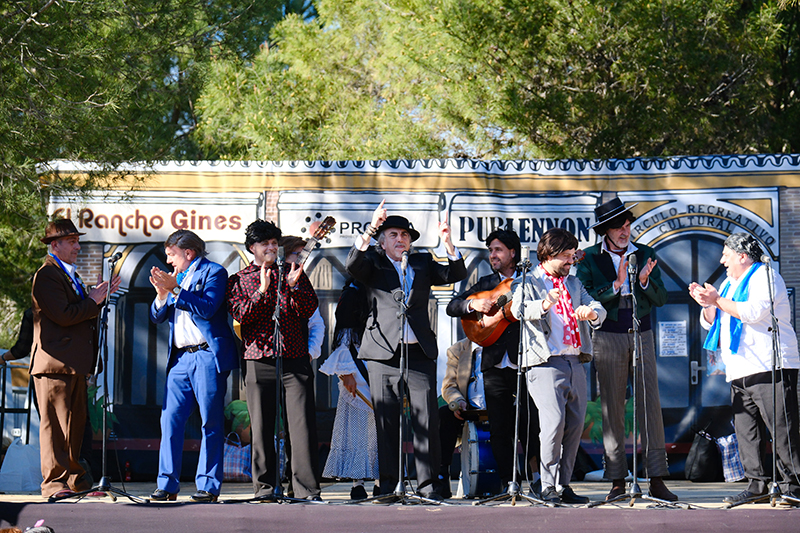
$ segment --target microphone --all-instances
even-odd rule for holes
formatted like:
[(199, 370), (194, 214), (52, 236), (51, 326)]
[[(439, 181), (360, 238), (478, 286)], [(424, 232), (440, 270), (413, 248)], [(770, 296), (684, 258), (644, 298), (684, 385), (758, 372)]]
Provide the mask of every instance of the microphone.
[(637, 258), (634, 254), (630, 254), (628, 257), (628, 273), (631, 275), (635, 275), (637, 271)]
[(122, 252), (116, 252), (116, 253), (112, 255), (109, 259), (109, 264), (111, 265), (115, 265), (122, 257)]
[(519, 260), (517, 264), (517, 271), (521, 272), (526, 269), (530, 268), (531, 264), (529, 260), (530, 252), (530, 246), (522, 246), (521, 248)]
[(406, 271), (408, 266), (408, 255), (409, 257), (408, 251), (404, 251), (402, 252), (401, 263), (401, 270), (404, 275)]
[(769, 255), (767, 254), (763, 254), (760, 258), (761, 262), (767, 264), (771, 263), (771, 259)]
[(285, 251), (283, 246), (279, 246), (277, 250), (277, 262), (278, 266), (282, 266), (284, 262), (285, 258)]

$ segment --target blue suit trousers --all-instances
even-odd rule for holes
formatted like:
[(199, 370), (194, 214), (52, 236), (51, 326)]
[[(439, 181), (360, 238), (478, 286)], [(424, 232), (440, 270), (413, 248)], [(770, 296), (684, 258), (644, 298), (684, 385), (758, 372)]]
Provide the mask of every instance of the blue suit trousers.
[(195, 478), (196, 488), (219, 496), (223, 475), (224, 428), (224, 402), (229, 371), (218, 373), (213, 353), (207, 349), (191, 353), (179, 351), (177, 362), (168, 372), (166, 383), (166, 392), (162, 409), (161, 424), (162, 437), (160, 446), (158, 488), (171, 493), (179, 492), (185, 425), (195, 408), (199, 408), (202, 423), (200, 455)]

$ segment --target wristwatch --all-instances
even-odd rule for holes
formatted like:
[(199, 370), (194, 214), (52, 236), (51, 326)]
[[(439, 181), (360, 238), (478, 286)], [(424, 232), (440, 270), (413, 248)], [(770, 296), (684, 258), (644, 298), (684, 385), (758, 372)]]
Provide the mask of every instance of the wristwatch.
[(178, 297), (181, 291), (181, 287), (180, 286), (176, 286), (171, 290), (172, 294), (176, 297)]

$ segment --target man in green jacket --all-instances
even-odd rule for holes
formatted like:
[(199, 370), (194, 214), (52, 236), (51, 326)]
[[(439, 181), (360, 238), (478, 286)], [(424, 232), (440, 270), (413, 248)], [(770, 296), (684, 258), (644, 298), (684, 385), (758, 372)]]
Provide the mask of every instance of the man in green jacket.
[[(650, 319), (651, 309), (666, 304), (667, 294), (653, 249), (644, 245), (631, 243), (631, 223), (636, 219), (631, 210), (636, 204), (626, 208), (619, 198), (615, 198), (595, 208), (596, 223), (592, 228), (601, 239), (599, 243), (585, 250), (585, 257), (577, 268), (577, 275), (591, 296), (602, 303), (608, 314), (601, 328), (593, 332), (595, 366), (597, 370), (602, 410), (604, 455), (606, 476), (612, 479), (612, 488), (606, 499), (613, 500), (625, 495), (625, 480), (628, 470), (625, 449), (625, 397), (628, 380), (632, 370), (633, 342), (632, 326), (633, 308), (632, 290), (636, 301), (636, 315), (640, 322), (641, 342), (637, 386), (637, 409), (646, 473), (650, 480), (649, 492), (652, 497), (669, 501), (678, 499), (665, 485), (662, 478), (668, 474), (663, 423), (659, 395), (654, 340)], [(629, 257), (636, 256), (637, 278), (632, 287), (628, 275)]]

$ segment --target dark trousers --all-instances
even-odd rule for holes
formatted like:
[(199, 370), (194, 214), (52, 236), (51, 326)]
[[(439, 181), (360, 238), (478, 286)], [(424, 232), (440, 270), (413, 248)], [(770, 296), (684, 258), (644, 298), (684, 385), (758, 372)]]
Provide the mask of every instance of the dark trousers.
[[(284, 391), (283, 403), (291, 446), (291, 466), (292, 484), (295, 496), (299, 498), (320, 494), (318, 444), (317, 437), (313, 371), (308, 357), (282, 359), (282, 372)], [(275, 438), (276, 400), (276, 361), (270, 357), (256, 360), (245, 360), (244, 370), (245, 392), (251, 421), (253, 486), (255, 496), (272, 496), (277, 480)]]
[[(772, 405), (772, 383), (771, 372), (764, 372), (731, 381), (731, 391), (734, 420), (740, 455), (748, 482), (748, 490), (758, 494), (765, 493), (772, 478), (772, 465), (765, 465), (768, 432), (772, 431), (773, 412)], [(789, 369), (776, 372), (776, 410), (774, 414), (777, 434), (773, 440), (773, 448), (777, 452), (778, 482), (783, 494), (800, 490), (800, 482), (797, 475), (800, 470), (800, 453), (798, 449), (798, 406), (797, 387), (798, 369)]]
[[(517, 370), (510, 368), (499, 369), (494, 366), (483, 372), (485, 395), (490, 427), (491, 448), (497, 464), (498, 472), (503, 488), (513, 479), (513, 453), (516, 453), (517, 445), (514, 441), (515, 406), (517, 386)], [(519, 438), (526, 452), (526, 463), (532, 458), (540, 456), (539, 427), (538, 410), (527, 392), (524, 374), (521, 392)], [(529, 469), (526, 464), (524, 472)]]
[(461, 437), (465, 421), (456, 417), (453, 411), (449, 409), (449, 406), (445, 405), (439, 408), (439, 433), (441, 448), (441, 463), (440, 474), (449, 480), (449, 468), (452, 463), (452, 459), (457, 440)]
[[(418, 488), (423, 495), (429, 493), (438, 477), (438, 469), (440, 464), (439, 423), (436, 384), (436, 361), (428, 358), (417, 344), (410, 344), (408, 348), (408, 398), (411, 415), (411, 423)], [(370, 386), (376, 421), (380, 479), (380, 486), (384, 494), (391, 494), (397, 486), (399, 470), (399, 442), (401, 403), (399, 346), (393, 358), (387, 361), (371, 361), (369, 367)]]

